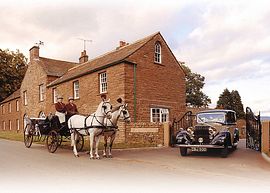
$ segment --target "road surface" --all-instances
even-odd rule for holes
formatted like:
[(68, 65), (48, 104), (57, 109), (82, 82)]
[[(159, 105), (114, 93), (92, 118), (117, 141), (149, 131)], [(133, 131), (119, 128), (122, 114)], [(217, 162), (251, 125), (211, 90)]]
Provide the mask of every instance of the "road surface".
[(261, 192), (270, 192), (270, 164), (263, 159), (260, 153), (245, 148), (243, 140), (236, 151), (230, 153), (227, 158), (221, 158), (219, 152), (199, 153), (194, 153), (186, 157), (180, 157), (178, 148), (167, 148), (124, 150), (113, 150), (114, 159), (104, 158), (100, 160), (90, 160), (88, 155), (83, 151), (78, 159), (74, 157), (71, 150), (59, 148), (54, 154), (49, 153), (44, 145), (33, 144), (31, 148), (25, 148), (22, 142), (9, 141), (0, 139), (0, 193), (41, 193), (45, 192), (52, 193), (98, 192), (115, 193), (130, 193), (159, 192), (163, 193), (170, 192), (222, 192)]

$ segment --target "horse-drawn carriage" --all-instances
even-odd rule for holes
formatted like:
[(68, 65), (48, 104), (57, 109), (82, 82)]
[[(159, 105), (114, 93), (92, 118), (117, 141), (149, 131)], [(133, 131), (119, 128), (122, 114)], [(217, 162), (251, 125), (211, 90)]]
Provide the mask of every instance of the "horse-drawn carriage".
[[(58, 117), (54, 115), (51, 115), (45, 118), (25, 118), (24, 141), (26, 147), (29, 148), (31, 147), (33, 141), (36, 142), (42, 142), (46, 141), (46, 145), (48, 150), (50, 153), (54, 153), (61, 144), (62, 142), (66, 140), (70, 140), (71, 133), (66, 124), (62, 126), (59, 122)], [(76, 142), (76, 146), (79, 152), (83, 149), (84, 143), (84, 139), (82, 135), (78, 135)]]
[[(33, 141), (46, 141), (46, 145), (49, 152), (54, 153), (61, 144), (64, 139), (71, 139), (71, 146), (73, 146), (73, 150), (74, 156), (79, 157), (78, 152), (82, 150), (84, 145), (84, 137), (89, 135), (90, 153), (89, 152), (91, 160), (94, 158), (99, 159), (98, 148), (99, 141), (101, 136), (104, 136), (104, 147), (103, 156), (106, 157), (112, 157), (111, 153), (113, 142), (115, 138), (117, 129), (117, 123), (119, 118), (126, 122), (130, 122), (130, 118), (129, 113), (127, 109), (127, 104), (118, 104), (114, 109), (110, 103), (110, 100), (107, 101), (103, 99), (95, 112), (87, 116), (79, 115), (74, 115), (70, 117), (65, 125), (61, 125), (57, 116), (51, 115), (45, 118), (25, 118), (24, 140), (25, 146), (30, 149)], [(107, 139), (110, 138), (109, 148), (107, 156)], [(95, 146), (95, 154), (92, 153)]]

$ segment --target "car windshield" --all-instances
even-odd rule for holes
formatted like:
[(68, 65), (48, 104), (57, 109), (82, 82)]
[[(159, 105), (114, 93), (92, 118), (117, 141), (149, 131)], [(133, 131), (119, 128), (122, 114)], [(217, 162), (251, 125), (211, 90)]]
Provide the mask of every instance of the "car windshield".
[(218, 123), (224, 123), (225, 121), (225, 113), (220, 112), (217, 112), (213, 113), (201, 113), (197, 114), (197, 122), (200, 123), (212, 123), (210, 122), (215, 123), (213, 122)]

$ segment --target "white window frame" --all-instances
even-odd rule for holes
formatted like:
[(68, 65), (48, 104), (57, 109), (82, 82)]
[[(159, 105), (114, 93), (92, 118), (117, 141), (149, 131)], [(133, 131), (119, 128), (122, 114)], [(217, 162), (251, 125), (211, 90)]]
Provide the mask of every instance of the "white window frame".
[(160, 42), (156, 42), (155, 45), (155, 51), (154, 58), (154, 62), (157, 63), (161, 64), (162, 62), (162, 57), (161, 46)]
[(17, 129), (19, 132), (20, 128), (20, 120), (18, 119), (16, 119), (17, 125)]
[(16, 100), (16, 110), (18, 113), (19, 109), (19, 100)]
[(9, 113), (13, 112), (12, 111), (12, 109), (11, 102), (8, 103)]
[(9, 120), (9, 130), (12, 130), (12, 122), (13, 121)]
[(27, 104), (27, 90), (23, 92), (23, 97), (25, 107)]
[(6, 124), (4, 120), (3, 123), (3, 130), (6, 130)]
[(40, 84), (39, 87), (39, 100), (40, 102), (44, 101), (45, 97), (45, 89), (44, 84)]
[[(169, 110), (170, 109), (166, 108), (152, 107), (154, 108), (150, 108), (150, 122), (160, 122), (160, 123), (164, 122), (168, 122), (169, 120)], [(154, 113), (154, 111), (156, 111), (155, 113), (158, 114), (158, 118), (157, 116), (158, 121), (154, 121), (155, 118)]]
[(107, 73), (105, 72), (103, 72), (99, 74), (100, 89), (100, 94), (107, 93), (108, 88), (107, 77)]
[(53, 102), (54, 104), (57, 103), (57, 88), (53, 88), (52, 90)]
[(74, 99), (79, 99), (80, 98), (79, 95), (79, 81), (77, 80), (78, 81), (74, 81), (73, 84), (73, 95)]

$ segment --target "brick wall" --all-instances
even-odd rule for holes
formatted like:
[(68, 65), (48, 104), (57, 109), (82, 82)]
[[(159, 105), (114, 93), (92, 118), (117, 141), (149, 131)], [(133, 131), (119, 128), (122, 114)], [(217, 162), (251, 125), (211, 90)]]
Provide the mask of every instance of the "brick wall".
[[(20, 113), (21, 105), (20, 97), (16, 98), (1, 104), (0, 107), (0, 129), (8, 131), (8, 130), (17, 131), (23, 130), (22, 125), (20, 118)], [(19, 108), (17, 111), (16, 104), (18, 100)], [(9, 108), (9, 107), (11, 104), (11, 112)], [(5, 122), (5, 127), (4, 129), (4, 125)], [(11, 122), (11, 127), (10, 125)], [(19, 122), (18, 121), (19, 119)], [(19, 124), (19, 127), (18, 125)]]
[(242, 139), (246, 138), (246, 123), (245, 119), (241, 119), (237, 120), (237, 125), (236, 126), (239, 130), (240, 138)]
[[(137, 64), (136, 73), (136, 91), (137, 111), (136, 116), (138, 122), (150, 122), (150, 107), (161, 107), (168, 108), (170, 113), (170, 121), (172, 121), (174, 117), (177, 117), (182, 114), (186, 112), (185, 99), (186, 101), (185, 88), (185, 76), (183, 71), (167, 46), (162, 37), (159, 34), (156, 36), (139, 50), (129, 57), (130, 60)], [(128, 66), (126, 69), (126, 93), (133, 93), (133, 87), (134, 87), (132, 79), (133, 79), (134, 70), (132, 66)], [(160, 64), (154, 63), (154, 52), (155, 44), (158, 40), (161, 44), (162, 48), (162, 63)], [(127, 95), (130, 99), (134, 98), (128, 94)]]
[[(22, 110), (21, 108), (22, 115), (21, 115), (23, 120), (24, 113), (31, 117), (38, 117), (38, 116), (41, 111), (46, 112), (46, 106), (45, 104), (48, 99), (46, 87), (45, 88), (45, 96), (44, 101), (40, 101), (39, 98), (39, 85), (43, 84), (46, 85), (47, 83), (47, 76), (43, 69), (42, 68), (38, 63), (40, 61), (36, 60), (35, 60), (30, 61), (30, 62), (21, 86), (20, 92), (22, 103)], [(27, 93), (27, 105), (24, 105), (24, 96), (23, 94), (25, 90)]]
[(107, 73), (108, 90), (107, 94), (107, 98), (111, 100), (112, 105), (115, 105), (118, 97), (125, 98), (124, 93), (124, 64), (118, 64), (120, 65), (110, 67), (106, 69), (90, 74), (84, 76), (74, 80), (62, 83), (54, 87), (49, 87), (47, 94), (48, 99), (46, 102), (46, 113), (55, 112), (55, 108), (52, 100), (53, 96), (52, 89), (56, 88), (58, 93), (64, 97), (63, 103), (68, 103), (68, 97), (73, 95), (73, 81), (79, 81), (79, 98), (74, 101), (78, 108), (78, 111), (83, 114), (88, 114), (92, 113), (96, 111), (98, 105), (101, 101), (99, 89), (99, 74), (103, 72)]

